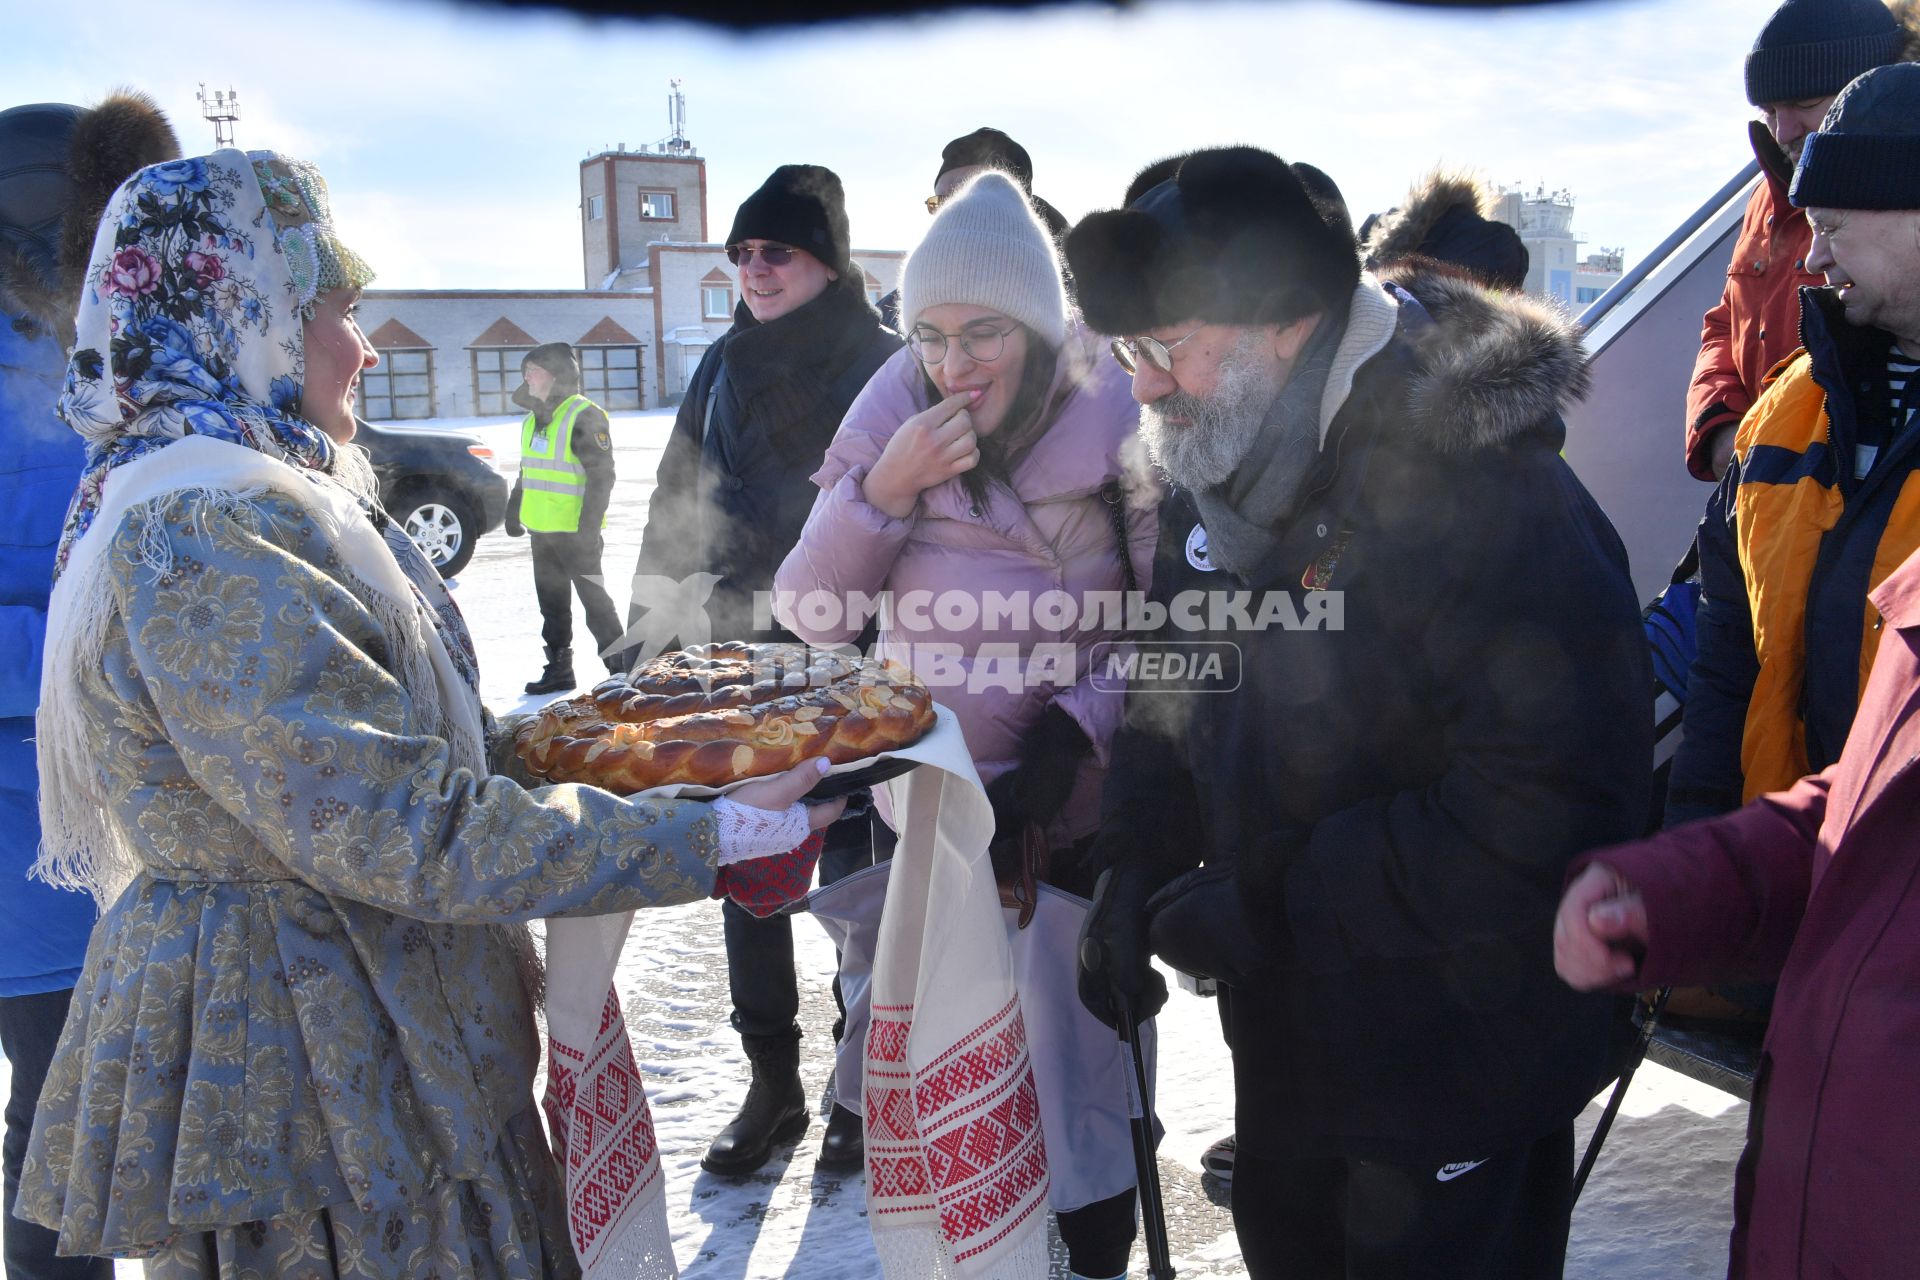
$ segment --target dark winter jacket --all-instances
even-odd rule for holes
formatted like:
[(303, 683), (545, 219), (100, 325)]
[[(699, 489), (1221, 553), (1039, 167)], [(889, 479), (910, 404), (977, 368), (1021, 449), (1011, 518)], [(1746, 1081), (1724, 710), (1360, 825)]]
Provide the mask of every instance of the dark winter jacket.
[(1727, 815), (1591, 856), (1624, 876), (1645, 903), (1650, 938), (1635, 985), (1700, 984), (1779, 979), (1750, 1105), (1749, 1140), (1736, 1174), (1729, 1280), (1803, 1280), (1911, 1276), (1920, 1255), (1920, 1006), (1914, 977), (1920, 939), (1920, 775), (1913, 766), (1920, 753), (1920, 557), (1904, 563), (1871, 594), (1886, 629), (1853, 728), (1833, 768)]
[(1559, 404), (1585, 388), (1584, 358), (1570, 325), (1542, 304), (1427, 271), (1402, 278), (1397, 310), (1378, 320), (1380, 283), (1362, 278), (1321, 414), (1333, 413), (1318, 469), (1263, 569), (1245, 578), (1209, 569), (1192, 497), (1177, 491), (1163, 506), (1153, 597), (1171, 602), (1187, 591), (1277, 593), (1298, 628), (1162, 630), (1159, 638), (1234, 645), (1241, 669), (1208, 693), (1154, 692), (1136, 678), (1112, 767), (1099, 852), (1167, 877), (1198, 862), (1231, 861), (1252, 922), (1281, 961), (1271, 984), (1226, 990), (1241, 1147), (1257, 1154), (1466, 1161), (1536, 1140), (1572, 1119), (1599, 1086), (1608, 1000), (1569, 992), (1553, 975), (1550, 929), (1566, 867), (1578, 852), (1639, 831), (1649, 800), (1648, 661), (1621, 541), (1562, 458)]
[(65, 365), (64, 352), (51, 336), (20, 331), (12, 323), (18, 313), (10, 309), (0, 316), (0, 997), (31, 994), (73, 986), (96, 912), (90, 896), (26, 880), (39, 844), (36, 750), (33, 737), (55, 548), (84, 460), (80, 438), (53, 415)]
[(1848, 323), (1830, 288), (1803, 290), (1801, 331), (1808, 349), (1783, 370), (1740, 426), (1735, 457), (1699, 529), (1702, 593), (1697, 618), (1698, 652), (1689, 680), (1682, 739), (1669, 782), (1667, 825), (1725, 812), (1834, 763), (1846, 738), (1883, 629), (1867, 595), (1920, 544), (1920, 434), (1910, 431), (1882, 444), (1867, 477), (1856, 479), (1854, 461), (1862, 431), (1885, 431), (1890, 418), (1884, 373), (1892, 335)]
[(1801, 287), (1823, 285), (1823, 276), (1805, 269), (1813, 235), (1805, 213), (1787, 200), (1793, 167), (1762, 122), (1750, 125), (1751, 140), (1762, 167), (1762, 180), (1749, 199), (1719, 302), (1704, 315), (1701, 343), (1687, 397), (1685, 459), (1689, 471), (1698, 479), (1711, 480), (1712, 437), (1722, 428), (1735, 426), (1762, 394), (1766, 373), (1798, 348), (1798, 297)]
[(119, 91), (91, 109), (43, 103), (0, 112), (0, 152), (7, 160), (0, 181), (0, 997), (38, 994), (74, 986), (96, 912), (90, 896), (27, 879), (40, 838), (35, 723), (55, 548), (84, 463), (83, 442), (55, 416), (80, 287), (102, 208), (122, 179), (139, 167), (179, 156), (179, 144), (159, 107), (142, 95)]
[[(850, 404), (876, 371), (902, 345), (899, 337), (882, 327), (858, 279), (844, 277), (806, 305), (764, 325), (754, 320), (743, 301), (736, 309), (733, 327), (711, 347), (694, 372), (660, 464), (636, 572), (679, 582), (700, 571), (718, 576), (706, 606), (713, 640), (793, 640), (783, 627), (755, 627), (755, 594), (771, 591), (776, 570), (797, 540), (817, 493), (811, 479)], [(637, 622), (645, 609), (636, 602), (628, 622)]]

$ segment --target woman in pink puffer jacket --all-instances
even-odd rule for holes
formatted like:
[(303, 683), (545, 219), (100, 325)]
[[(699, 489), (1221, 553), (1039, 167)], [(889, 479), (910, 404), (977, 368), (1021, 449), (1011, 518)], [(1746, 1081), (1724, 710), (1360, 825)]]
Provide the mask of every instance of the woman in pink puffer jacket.
[(853, 403), (813, 480), (822, 489), (800, 538), (776, 574), (774, 611), (780, 622), (814, 644), (839, 645), (859, 638), (869, 615), (858, 604), (890, 592), (892, 607), (880, 615), (880, 651), (909, 664), (956, 715), (1000, 821), (999, 844), (1036, 825), (1052, 851), (1067, 851), (1094, 832), (1108, 746), (1120, 722), (1123, 696), (1115, 682), (1093, 680), (1094, 646), (1122, 638), (1110, 602), (1095, 593), (1146, 592), (1154, 548), (1153, 496), (1129, 478), (1124, 461), (1138, 421), (1128, 377), (1092, 337), (1071, 324), (1053, 246), (1014, 183), (990, 172), (948, 201), (905, 269), (901, 292), (909, 345), (884, 364)]
[[(990, 171), (943, 204), (927, 237), (906, 264), (900, 293), (909, 346), (884, 364), (854, 402), (813, 479), (821, 491), (796, 546), (776, 574), (774, 611), (780, 622), (813, 644), (838, 645), (860, 638), (869, 618), (861, 603), (889, 593), (892, 605), (880, 614), (879, 651), (909, 664), (957, 718), (995, 813), (993, 864), (1004, 893), (1033, 908), (1035, 877), (1086, 897), (1097, 869), (1088, 864), (1108, 750), (1122, 718), (1124, 681), (1093, 678), (1111, 643), (1121, 640), (1120, 594), (1147, 591), (1155, 541), (1154, 495), (1130, 479), (1125, 463), (1138, 419), (1128, 377), (1093, 338), (1072, 325), (1054, 247), (1017, 185)], [(1133, 1190), (1111, 1193), (1112, 1169), (1091, 1177), (1067, 1164), (1126, 1165), (1124, 1122), (1118, 1152), (1059, 1150), (1081, 1158), (1054, 1169), (1052, 1199), (1076, 1277), (1124, 1275), (1134, 1233)], [(1089, 1059), (1115, 1053), (1107, 1032)], [(1068, 1117), (1066, 1123), (1088, 1140), (1092, 1131)]]

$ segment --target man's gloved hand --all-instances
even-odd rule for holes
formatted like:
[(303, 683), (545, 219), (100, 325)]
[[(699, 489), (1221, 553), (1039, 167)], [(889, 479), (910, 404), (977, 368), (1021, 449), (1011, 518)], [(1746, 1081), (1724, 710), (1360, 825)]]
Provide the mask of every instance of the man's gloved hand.
[(510, 515), (504, 524), (503, 529), (508, 536), (517, 538), (525, 535), (526, 531), (518, 519)]
[(504, 517), (504, 532), (511, 537), (519, 537), (524, 535), (526, 531), (520, 518), (522, 496), (523, 490), (517, 481), (510, 494)]
[(1081, 1002), (1093, 1016), (1109, 1026), (1118, 1026), (1119, 1000), (1131, 1004), (1135, 1018), (1141, 1022), (1155, 1015), (1166, 1002), (1168, 992), (1163, 978), (1149, 963), (1147, 904), (1158, 881), (1151, 873), (1134, 865), (1113, 866), (1100, 875), (1080, 937), (1078, 986)]
[(574, 535), (576, 557), (583, 565), (588, 564), (598, 566), (603, 556), (604, 542), (602, 530), (596, 527), (579, 529)]
[(1177, 969), (1240, 987), (1256, 986), (1280, 966), (1280, 955), (1272, 940), (1254, 932), (1232, 862), (1193, 870), (1166, 884), (1145, 903), (1151, 952)]
[(1026, 826), (1044, 827), (1060, 814), (1072, 792), (1083, 760), (1091, 752), (1091, 743), (1076, 721), (1057, 704), (1049, 703), (1025, 739), (1019, 764), (987, 785), (986, 792), (995, 816), (996, 839), (1016, 839)]

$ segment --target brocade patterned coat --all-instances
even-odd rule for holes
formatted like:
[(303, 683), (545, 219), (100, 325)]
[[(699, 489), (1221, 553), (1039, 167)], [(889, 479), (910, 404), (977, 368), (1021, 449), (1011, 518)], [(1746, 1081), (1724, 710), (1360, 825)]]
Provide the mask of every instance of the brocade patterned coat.
[[(236, 502), (186, 490), (166, 500), (153, 526), (121, 521), (110, 549), (113, 599), (102, 666), (81, 679), (100, 774), (144, 867), (98, 924), (38, 1116), (19, 1194), (19, 1213), (60, 1231), (63, 1250), (161, 1257), (163, 1275), (208, 1271), (215, 1241), (228, 1275), (543, 1276), (572, 1273), (556, 1169), (532, 1107), (537, 1036), (509, 922), (560, 914), (598, 914), (701, 899), (712, 888), (717, 839), (705, 804), (631, 802), (578, 785), (531, 789), (450, 767), (448, 742), (427, 732), (389, 664), (390, 647), (366, 588), (305, 504), (280, 492)], [(403, 538), (388, 537), (403, 569), (459, 648), (467, 636), (438, 578)], [(162, 576), (150, 569), (157, 531), (172, 565)]]

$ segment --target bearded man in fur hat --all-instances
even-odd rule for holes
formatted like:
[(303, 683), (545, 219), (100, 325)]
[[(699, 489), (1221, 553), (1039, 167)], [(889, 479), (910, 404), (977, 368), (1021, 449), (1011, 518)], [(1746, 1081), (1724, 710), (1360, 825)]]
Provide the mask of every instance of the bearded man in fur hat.
[[(1638, 829), (1649, 804), (1648, 664), (1622, 543), (1562, 458), (1561, 406), (1587, 385), (1577, 334), (1557, 312), (1429, 261), (1383, 279), (1362, 274), (1355, 244), (1319, 214), (1292, 168), (1263, 150), (1196, 151), (1121, 209), (1089, 215), (1066, 241), (1086, 317), (1133, 372), (1146, 453), (1169, 483), (1146, 618), (1166, 610), (1132, 667), (1127, 726), (1115, 744), (1098, 853), (1107, 863), (1083, 944), (1082, 999), (1101, 1017), (1125, 1000), (1142, 1016), (1158, 1005), (1149, 955), (1220, 982), (1235, 1066), (1238, 1149), (1231, 1195), (1244, 1259), (1254, 1277), (1559, 1277), (1570, 1219), (1574, 1118), (1601, 1084), (1609, 1005), (1555, 983), (1549, 939), (1560, 883), (1576, 854)], [(1223, 655), (1226, 669), (1162, 684), (1177, 652)]]
[(12, 1068), (11, 1094), (6, 1105), (4, 1224), (6, 1274), (10, 1280), (111, 1280), (112, 1264), (105, 1259), (56, 1257), (56, 1233), (13, 1217), (16, 1190), (39, 1095), (78, 977), (95, 911), (91, 897), (26, 879), (40, 840), (34, 728), (55, 547), (83, 466), (82, 442), (55, 417), (84, 272), (89, 260), (101, 211), (120, 181), (147, 164), (179, 157), (179, 143), (161, 110), (144, 95), (117, 92), (89, 110), (67, 104), (33, 104), (0, 111), (0, 417), (0, 525), (9, 532), (0, 565), (0, 766), (0, 1046)]

